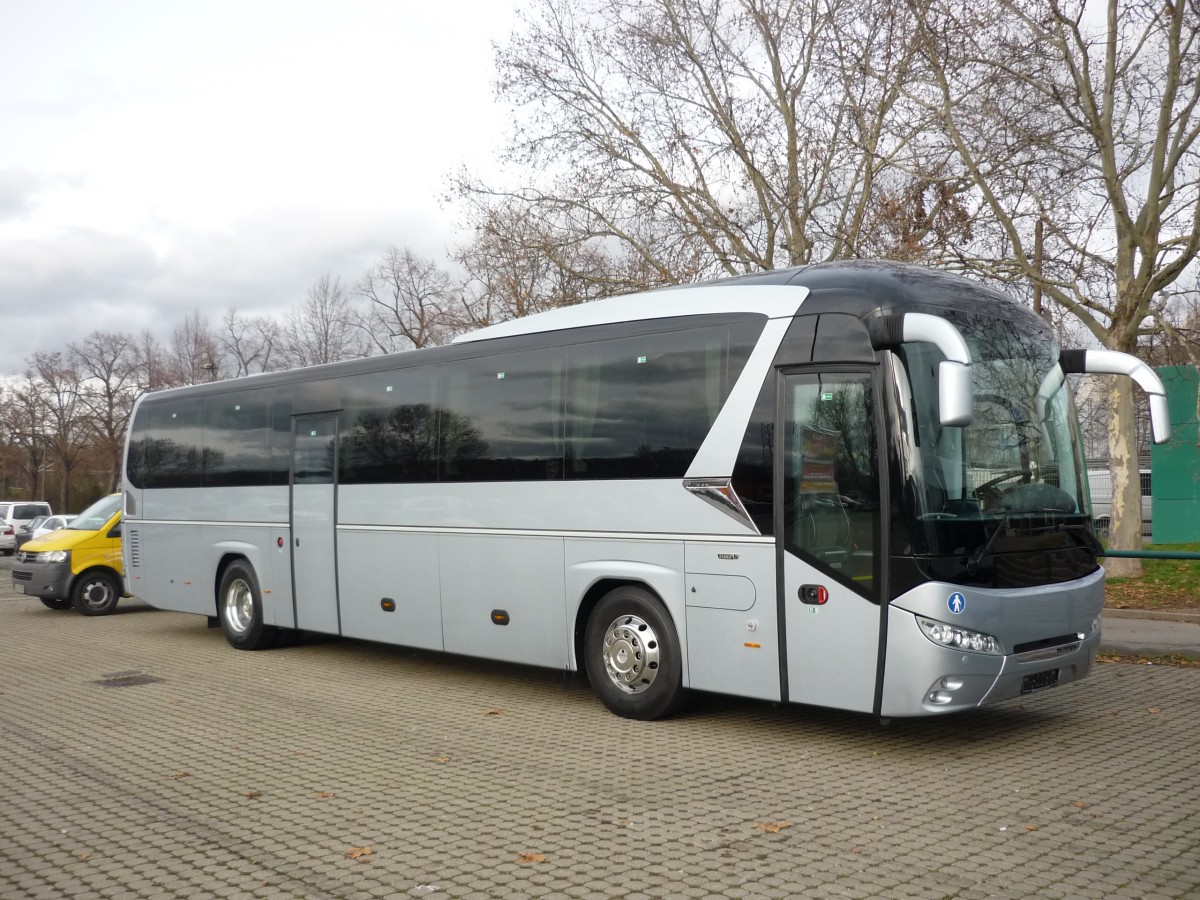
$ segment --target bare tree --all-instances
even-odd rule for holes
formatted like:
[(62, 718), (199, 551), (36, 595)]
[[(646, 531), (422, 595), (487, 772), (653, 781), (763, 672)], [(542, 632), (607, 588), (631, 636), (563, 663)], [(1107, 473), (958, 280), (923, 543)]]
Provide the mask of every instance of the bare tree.
[(6, 457), (13, 461), (18, 481), (24, 483), (31, 499), (44, 499), (46, 489), (45, 478), (50, 442), (46, 401), (40, 385), (30, 372), (25, 377), (12, 380), (4, 392), (4, 402), (0, 406), (0, 424), (8, 440)]
[(254, 373), (274, 371), (284, 367), (279, 346), (281, 341), (281, 329), (278, 322), (268, 317), (247, 318), (240, 315), (235, 307), (229, 307), (223, 318), (224, 329), (219, 335), (218, 342), (233, 377), (240, 377)]
[[(931, 81), (910, 91), (941, 119), (949, 163), (961, 178), (968, 178), (1000, 234), (992, 248), (960, 256), (960, 263), (978, 272), (1031, 282), (1040, 294), (1072, 314), (1107, 348), (1136, 353), (1139, 339), (1162, 321), (1165, 292), (1194, 264), (1200, 247), (1200, 109), (1200, 8), (1190, 0), (1167, 2), (1060, 0), (988, 0), (968, 5), (943, 0), (913, 6), (919, 13), (921, 47), (930, 66)], [(1125, 550), (1140, 546), (1140, 512), (1133, 394), (1129, 381), (1115, 378), (1109, 391), (1109, 453), (1114, 475), (1112, 544)], [(1114, 574), (1138, 574), (1140, 562), (1114, 559), (1108, 562)]]
[(314, 365), (361, 357), (367, 355), (361, 332), (357, 325), (358, 317), (339, 278), (326, 273), (314, 282), (303, 304), (289, 313), (282, 327), (282, 357), (289, 367)]
[(454, 315), (460, 305), (451, 275), (440, 268), (435, 261), (418, 256), (408, 249), (392, 247), (382, 259), (368, 270), (357, 287), (357, 293), (367, 301), (367, 308), (360, 321), (366, 341), (380, 352), (387, 353), (405, 349), (438, 345), (446, 342), (454, 333)]
[[(913, 17), (903, 0), (723, 0), (539, 0), (512, 40), (497, 54), (498, 94), (522, 110), (503, 159), (539, 177), (509, 191), (462, 174), (454, 183), (459, 196), (508, 219), (513, 208), (525, 208), (541, 253), (547, 246), (580, 252), (585, 247), (618, 261), (616, 272), (636, 275), (641, 285), (606, 283), (609, 291), (890, 250), (885, 242), (870, 239), (866, 228), (903, 206), (910, 221), (898, 245), (906, 258), (937, 250), (937, 243), (962, 225), (952, 181), (925, 172), (932, 163), (920, 141), (925, 114), (902, 90), (921, 60), (911, 39)], [(607, 283), (615, 278), (566, 265), (566, 271)]]
[(137, 339), (129, 334), (94, 331), (81, 342), (68, 345), (70, 363), (80, 374), (80, 401), (87, 413), (87, 424), (94, 447), (101, 453), (107, 464), (106, 483), (108, 492), (117, 490), (120, 482), (125, 433), (128, 427), (134, 404), (144, 391), (141, 361), (139, 357)]
[(219, 343), (207, 320), (198, 310), (194, 310), (173, 332), (169, 346), (164, 357), (166, 365), (166, 381), (170, 386), (193, 385), (226, 377), (226, 371)]
[(71, 479), (86, 445), (88, 426), (85, 406), (81, 397), (82, 378), (79, 370), (59, 352), (37, 353), (32, 357), (32, 369), (26, 373), (26, 379), (40, 391), (45, 420), (42, 429), (42, 438), (46, 443), (49, 459), (59, 465), (59, 509), (69, 508)]

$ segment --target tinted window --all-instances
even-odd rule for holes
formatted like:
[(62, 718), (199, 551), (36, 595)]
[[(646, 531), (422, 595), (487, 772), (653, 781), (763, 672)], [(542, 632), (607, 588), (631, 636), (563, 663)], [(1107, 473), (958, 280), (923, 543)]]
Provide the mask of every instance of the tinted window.
[(147, 488), (191, 487), (200, 485), (201, 480), (203, 400), (168, 400), (141, 408), (135, 423), (130, 443), (128, 467), (131, 482), (137, 486)]
[(287, 485), (289, 481), (292, 449), (292, 388), (275, 388), (272, 394), (272, 429), (270, 437), (270, 467), (269, 484), (274, 485)]
[(266, 390), (234, 393), (208, 398), (205, 402), (203, 447), (204, 467), (203, 482), (206, 487), (268, 484), (270, 476), (270, 440), (271, 436), (269, 394)]
[(331, 484), (334, 480), (336, 457), (337, 416), (316, 416), (295, 419), (294, 466), (294, 484)]
[(500, 355), (461, 362), (446, 377), (445, 407), (448, 418), (444, 429), (443, 479), (460, 481), (491, 480), (545, 480), (563, 477), (562, 405), (563, 373), (559, 349)]
[(603, 341), (569, 348), (566, 419), (567, 477), (575, 479), (633, 478), (644, 477), (671, 478), (684, 476), (735, 382), (763, 325), (757, 321), (731, 325), (661, 333)]
[[(760, 532), (765, 535), (774, 534), (773, 477), (772, 473), (775, 429), (776, 375), (771, 371), (764, 382), (748, 424), (733, 472), (733, 487)], [(817, 316), (797, 317), (790, 327), (776, 355), (775, 366), (785, 366), (809, 362), (812, 358)]]
[(340, 456), (340, 480), (344, 483), (422, 482), (436, 481), (440, 426), (449, 420), (436, 409), (437, 370), (434, 366), (363, 375), (345, 379), (346, 393)]
[(788, 376), (785, 383), (783, 439), (784, 527), (783, 540), (787, 551), (809, 560), (841, 582), (870, 598), (876, 593), (876, 548), (879, 524), (879, 475), (877, 462), (874, 402), (870, 375), (825, 373)]

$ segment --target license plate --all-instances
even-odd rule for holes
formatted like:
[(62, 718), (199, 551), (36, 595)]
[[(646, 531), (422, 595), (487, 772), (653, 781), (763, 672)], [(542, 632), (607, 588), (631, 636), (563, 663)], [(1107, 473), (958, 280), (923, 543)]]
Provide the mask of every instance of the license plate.
[(1057, 685), (1059, 678), (1059, 669), (1055, 668), (1050, 670), (1025, 676), (1022, 681), (1021, 694), (1027, 694)]

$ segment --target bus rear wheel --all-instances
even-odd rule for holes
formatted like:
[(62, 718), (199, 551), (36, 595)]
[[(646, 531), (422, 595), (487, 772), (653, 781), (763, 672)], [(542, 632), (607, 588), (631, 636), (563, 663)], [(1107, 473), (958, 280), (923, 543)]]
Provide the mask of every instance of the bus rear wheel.
[(115, 609), (120, 598), (120, 586), (114, 577), (105, 571), (98, 570), (85, 573), (78, 578), (72, 590), (72, 604), (76, 611), (86, 616), (98, 616), (111, 614)]
[(610, 711), (625, 718), (651, 720), (669, 715), (679, 709), (687, 695), (682, 685), (680, 644), (672, 623), (656, 597), (644, 589), (633, 586), (624, 586), (611, 591), (601, 599), (588, 621), (584, 645), (585, 665), (591, 687)]
[(235, 561), (228, 566), (223, 573), (218, 592), (218, 610), (221, 627), (228, 642), (237, 649), (250, 651), (269, 649), (277, 644), (279, 635), (278, 628), (264, 624), (262, 594), (253, 567), (244, 561)]

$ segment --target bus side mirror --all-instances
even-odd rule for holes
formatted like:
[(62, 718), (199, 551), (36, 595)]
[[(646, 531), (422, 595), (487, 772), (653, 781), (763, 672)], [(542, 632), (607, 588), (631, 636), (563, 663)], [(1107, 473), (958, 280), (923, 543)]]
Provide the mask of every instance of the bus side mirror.
[(873, 349), (877, 350), (896, 347), (904, 342), (926, 342), (934, 344), (946, 358), (939, 363), (938, 376), (939, 402), (939, 422), (944, 426), (967, 426), (973, 419), (973, 393), (970, 352), (961, 334), (948, 320), (926, 313), (906, 313), (902, 315), (885, 315), (869, 319), (866, 324)]
[(971, 424), (973, 413), (973, 390), (970, 366), (949, 360), (944, 360), (939, 365), (938, 379), (939, 385), (939, 421), (944, 426), (965, 426)]
[(1163, 384), (1152, 368), (1137, 358), (1121, 352), (1108, 350), (1063, 350), (1060, 354), (1060, 367), (1065, 374), (1115, 374), (1131, 377), (1148, 395), (1154, 444), (1164, 444), (1170, 438), (1170, 421), (1168, 405)]

